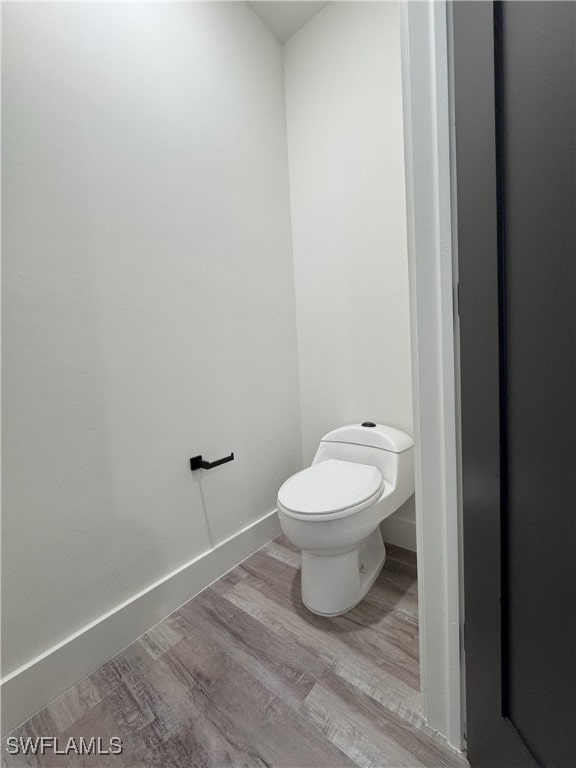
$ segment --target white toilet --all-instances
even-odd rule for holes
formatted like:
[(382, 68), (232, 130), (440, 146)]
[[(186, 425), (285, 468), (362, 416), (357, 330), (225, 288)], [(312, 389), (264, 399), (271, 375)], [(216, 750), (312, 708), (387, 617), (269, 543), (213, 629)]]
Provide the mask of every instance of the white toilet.
[(288, 539), (302, 551), (301, 575), (303, 603), (314, 613), (329, 616), (341, 614), (355, 606), (367, 593), (384, 565), (386, 553), (379, 526), (380, 522), (399, 508), (414, 492), (413, 441), (410, 436), (396, 429), (371, 422), (340, 427), (323, 437), (311, 466), (289, 478), (281, 487), (278, 494), (278, 511), (281, 527)]

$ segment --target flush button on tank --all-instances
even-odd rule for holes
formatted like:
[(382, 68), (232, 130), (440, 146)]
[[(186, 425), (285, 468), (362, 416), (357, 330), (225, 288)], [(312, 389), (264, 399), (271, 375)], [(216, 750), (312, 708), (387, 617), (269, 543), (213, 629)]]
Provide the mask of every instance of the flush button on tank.
[(366, 421), (361, 424), (362, 427), (376, 427), (376, 425), (374, 422)]

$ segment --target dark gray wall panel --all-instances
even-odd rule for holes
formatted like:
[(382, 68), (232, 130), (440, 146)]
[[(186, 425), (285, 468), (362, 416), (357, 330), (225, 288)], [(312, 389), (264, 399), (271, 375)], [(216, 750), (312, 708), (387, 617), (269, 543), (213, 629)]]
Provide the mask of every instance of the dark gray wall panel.
[(468, 755), (472, 768), (565, 768), (576, 765), (575, 661), (576, 553), (576, 438), (575, 177), (575, 7), (573, 3), (523, 3), (455, 2), (453, 8), (454, 90), (458, 236), (464, 528), (465, 640)]
[(503, 251), (505, 266), (505, 286), (507, 491), (504, 507), (507, 615), (506, 678), (508, 715), (539, 761), (546, 766), (574, 766), (576, 762), (576, 712), (573, 705), (576, 688), (576, 486), (575, 327), (576, 247), (575, 224), (575, 90), (576, 86), (575, 33), (575, 4), (567, 2), (509, 2), (502, 4), (501, 108), (503, 191)]

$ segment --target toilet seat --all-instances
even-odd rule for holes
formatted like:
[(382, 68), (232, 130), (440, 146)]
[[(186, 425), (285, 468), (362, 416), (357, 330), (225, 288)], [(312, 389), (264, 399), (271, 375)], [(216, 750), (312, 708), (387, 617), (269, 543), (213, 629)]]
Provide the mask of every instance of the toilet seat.
[(302, 517), (309, 515), (320, 516), (346, 512), (352, 513), (356, 507), (366, 507), (380, 496), (384, 488), (384, 480), (379, 470), (374, 466), (334, 459), (327, 459), (299, 472), (288, 479), (281, 487), (278, 493), (278, 507), (287, 514)]

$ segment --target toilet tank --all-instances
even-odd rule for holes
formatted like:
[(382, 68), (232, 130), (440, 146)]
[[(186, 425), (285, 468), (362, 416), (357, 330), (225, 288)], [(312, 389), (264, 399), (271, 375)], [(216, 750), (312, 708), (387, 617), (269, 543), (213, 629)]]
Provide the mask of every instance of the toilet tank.
[(381, 472), (385, 480), (394, 487), (400, 505), (414, 493), (413, 439), (405, 433), (395, 428), (370, 422), (364, 422), (367, 426), (360, 424), (354, 424), (338, 428), (326, 434), (322, 439), (313, 461), (313, 464), (329, 459), (337, 459), (376, 466)]

